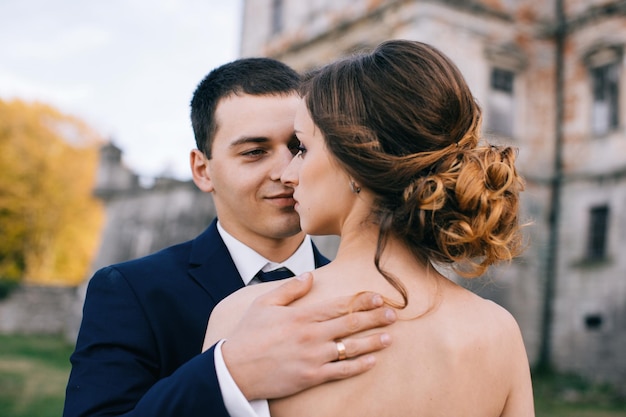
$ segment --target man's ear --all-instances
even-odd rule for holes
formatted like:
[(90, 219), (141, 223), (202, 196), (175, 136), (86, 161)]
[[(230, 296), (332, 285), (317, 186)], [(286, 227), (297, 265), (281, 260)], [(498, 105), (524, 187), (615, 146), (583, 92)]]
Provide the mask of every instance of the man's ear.
[(201, 191), (209, 193), (214, 190), (211, 178), (209, 162), (210, 162), (204, 154), (199, 149), (193, 149), (190, 154), (190, 164), (193, 180), (196, 185)]

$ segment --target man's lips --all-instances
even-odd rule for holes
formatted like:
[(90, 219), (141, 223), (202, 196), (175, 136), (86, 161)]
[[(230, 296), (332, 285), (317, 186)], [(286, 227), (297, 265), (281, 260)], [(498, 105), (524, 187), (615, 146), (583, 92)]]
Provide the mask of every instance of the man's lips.
[(286, 206), (290, 207), (294, 206), (295, 202), (294, 198), (293, 197), (293, 193), (284, 193), (275, 195), (271, 196), (265, 198), (275, 204), (281, 206)]

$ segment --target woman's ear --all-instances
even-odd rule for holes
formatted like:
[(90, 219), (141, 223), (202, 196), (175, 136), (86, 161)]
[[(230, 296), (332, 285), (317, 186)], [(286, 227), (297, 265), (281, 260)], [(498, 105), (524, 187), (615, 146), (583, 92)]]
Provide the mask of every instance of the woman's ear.
[(190, 154), (190, 164), (193, 180), (196, 185), (201, 191), (209, 193), (213, 191), (213, 186), (210, 173), (210, 161), (199, 149), (193, 149)]

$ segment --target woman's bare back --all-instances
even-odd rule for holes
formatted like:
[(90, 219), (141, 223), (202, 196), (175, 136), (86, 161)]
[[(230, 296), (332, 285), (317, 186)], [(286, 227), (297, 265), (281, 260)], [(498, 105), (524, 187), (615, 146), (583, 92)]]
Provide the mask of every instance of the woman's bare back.
[[(406, 310), (398, 310), (400, 320), (385, 330), (392, 336), (392, 346), (376, 354), (376, 366), (364, 374), (344, 380), (327, 383), (284, 399), (269, 401), (272, 417), (393, 416), (532, 416), (533, 410), (523, 410), (523, 403), (533, 404), (526, 355), (517, 323), (505, 310), (492, 302), (483, 299), (434, 272), (429, 285), (409, 285), (409, 305)], [(314, 272), (315, 282), (312, 292), (296, 303), (311, 303), (328, 298), (369, 290), (397, 300), (398, 295), (379, 274), (360, 271), (335, 262)], [(237, 322), (243, 310), (254, 298), (277, 284), (249, 287), (228, 298), (226, 302), (218, 307), (211, 318), (213, 338), (225, 337), (226, 328)], [(430, 307), (430, 313), (411, 319)], [(231, 324), (224, 322), (226, 316)]]

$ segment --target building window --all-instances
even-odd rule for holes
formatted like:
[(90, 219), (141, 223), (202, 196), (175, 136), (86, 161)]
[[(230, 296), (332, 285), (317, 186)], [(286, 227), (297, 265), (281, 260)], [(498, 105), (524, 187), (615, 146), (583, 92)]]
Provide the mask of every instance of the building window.
[(488, 111), (487, 130), (491, 133), (502, 135), (509, 137), (513, 137), (514, 105), (514, 88), (515, 72), (499, 68), (493, 68), (491, 72), (490, 83), (490, 93), (488, 101)]
[(591, 260), (600, 260), (605, 259), (606, 255), (607, 238), (609, 214), (609, 207), (605, 205), (591, 208), (590, 212), (590, 216), (587, 252), (587, 258)]
[(592, 331), (596, 330), (600, 330), (602, 328), (604, 320), (602, 314), (596, 313), (592, 313), (594, 314), (589, 314), (584, 317), (584, 321), (586, 329)]
[(271, 16), (272, 22), (271, 20), (271, 25), (272, 35), (275, 35), (283, 31), (283, 7), (284, 5), (282, 0), (272, 0)]
[(619, 64), (614, 62), (597, 67), (591, 68), (591, 73), (593, 92), (592, 127), (594, 135), (599, 136), (604, 135), (618, 128), (619, 124), (619, 108), (618, 104), (619, 80)]

